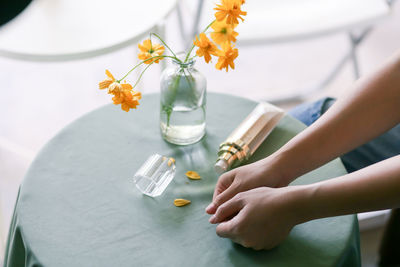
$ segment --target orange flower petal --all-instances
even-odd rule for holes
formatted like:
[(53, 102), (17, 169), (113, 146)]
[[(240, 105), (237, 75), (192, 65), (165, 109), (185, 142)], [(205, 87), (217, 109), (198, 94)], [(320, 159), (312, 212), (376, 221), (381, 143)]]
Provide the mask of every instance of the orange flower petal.
[(115, 78), (114, 77), (109, 70), (105, 69), (107, 70), (105, 72), (107, 76), (111, 79), (113, 80), (111, 81), (115, 81)]
[(121, 92), (122, 90), (122, 86), (121, 84), (117, 82), (113, 82), (108, 88), (108, 93), (111, 94), (115, 94), (117, 92)]
[(201, 178), (201, 176), (195, 171), (188, 171), (187, 170), (186, 175), (189, 179), (196, 180), (202, 179)]
[(178, 207), (185, 206), (191, 203), (191, 201), (190, 200), (182, 199), (175, 199), (174, 201), (174, 205)]
[(241, 0), (221, 0), (221, 3), (216, 5), (216, 8), (213, 9), (217, 11), (215, 14), (215, 16), (218, 21), (223, 21), (226, 17), (226, 23), (231, 24), (237, 24), (239, 23), (238, 19), (244, 20), (242, 16), (246, 15), (248, 13), (246, 12), (241, 10), (241, 5), (245, 2)]
[(170, 165), (175, 164), (175, 159), (171, 157), (170, 157), (168, 161), (168, 166), (172, 166)]
[(142, 96), (141, 92), (135, 91), (132, 92), (133, 97), (137, 97), (135, 98), (140, 99), (142, 98)]
[(123, 90), (132, 90), (133, 88), (134, 87), (130, 84), (128, 83), (125, 83), (121, 84)]
[(215, 15), (215, 16), (218, 22), (219, 21), (223, 21), (225, 19), (226, 15), (227, 14), (221, 11), (220, 12), (216, 12)]
[(150, 40), (151, 39), (147, 39), (143, 41), (143, 44), (138, 44), (138, 48), (143, 52), (146, 52), (150, 50), (152, 46), (152, 44)]
[(198, 47), (198, 51), (197, 49), (196, 54), (200, 57), (204, 56), (204, 58), (207, 64), (211, 59), (211, 55), (217, 55), (217, 49), (216, 45), (209, 40), (205, 33), (200, 33), (200, 35), (196, 37), (193, 43), (194, 43), (194, 45)]
[(106, 78), (106, 79), (100, 82), (99, 83), (99, 89), (105, 89), (109, 87), (113, 82), (114, 81), (110, 78)]

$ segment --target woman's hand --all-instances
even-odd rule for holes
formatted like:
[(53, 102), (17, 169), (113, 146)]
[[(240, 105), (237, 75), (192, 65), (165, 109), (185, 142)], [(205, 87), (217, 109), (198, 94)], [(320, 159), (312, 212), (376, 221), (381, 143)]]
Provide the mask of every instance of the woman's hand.
[(220, 176), (216, 185), (214, 192), (212, 203), (206, 208), (206, 212), (210, 214), (214, 214), (218, 207), (236, 195), (237, 193), (260, 187), (268, 186), (269, 187), (280, 187), (288, 185), (288, 183), (282, 172), (283, 168), (279, 166), (278, 160), (272, 156), (269, 157), (251, 164), (240, 167), (227, 172)]
[(300, 187), (291, 186), (282, 188), (274, 188), (262, 187), (239, 193), (219, 207), (215, 213), (210, 219), (210, 223), (214, 224), (219, 223), (216, 229), (217, 234), (222, 237), (229, 238), (233, 241), (246, 247), (250, 247), (257, 250), (266, 249), (270, 249), (276, 246), (284, 240), (295, 225), (304, 220), (299, 212), (302, 209), (298, 208), (300, 202), (297, 197), (301, 195)]

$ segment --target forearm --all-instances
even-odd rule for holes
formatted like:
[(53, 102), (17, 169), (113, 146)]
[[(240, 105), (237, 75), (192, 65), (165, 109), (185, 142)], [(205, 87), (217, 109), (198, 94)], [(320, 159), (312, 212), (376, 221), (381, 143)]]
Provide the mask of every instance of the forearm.
[(344, 176), (313, 184), (304, 186), (298, 186), (294, 193), (293, 204), (298, 206), (296, 210), (300, 213), (296, 215), (299, 219), (299, 223), (319, 218), (349, 214), (391, 208), (400, 207), (400, 156), (397, 156)]
[(379, 71), (369, 77), (359, 80), (349, 92), (338, 100), (324, 115), (308, 128), (294, 138), (273, 155), (279, 161), (281, 166), (291, 166), (284, 170), (285, 183), (287, 184), (297, 177), (320, 166), (329, 161), (357, 147), (378, 136), (393, 127), (400, 122), (400, 54), (398, 54)]

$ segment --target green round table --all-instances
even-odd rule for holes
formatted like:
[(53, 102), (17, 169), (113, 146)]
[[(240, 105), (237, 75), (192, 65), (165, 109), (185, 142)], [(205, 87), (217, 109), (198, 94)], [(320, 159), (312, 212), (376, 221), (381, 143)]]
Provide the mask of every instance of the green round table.
[[(163, 141), (160, 134), (158, 114), (159, 94), (144, 95), (139, 108), (128, 113), (122, 112), (118, 106), (108, 105), (91, 112), (66, 127), (43, 148), (32, 164), (20, 188), (7, 244), (5, 266), (256, 266), (360, 266), (358, 222), (354, 215), (315, 220), (296, 226), (281, 245), (271, 251), (254, 251), (235, 244), (229, 240), (218, 237), (215, 232), (215, 225), (211, 225), (204, 210), (211, 200), (214, 187), (218, 178), (213, 169), (218, 146), (258, 103), (229, 95), (209, 93), (207, 101), (207, 132), (202, 141), (190, 146), (176, 146)], [(132, 176), (148, 156), (156, 153), (176, 158), (177, 173), (174, 179), (163, 194), (157, 198), (151, 198), (141, 194), (133, 183)], [(303, 129), (304, 125), (290, 116), (285, 116), (276, 128), (258, 150), (251, 160), (255, 161), (272, 153)], [(345, 174), (345, 170), (340, 160), (336, 159), (322, 167), (299, 178), (295, 183), (300, 184), (312, 183)], [(184, 175), (187, 170), (196, 170), (203, 178), (197, 181), (188, 180)], [(178, 208), (173, 205), (174, 198), (185, 198), (193, 201), (190, 205)]]

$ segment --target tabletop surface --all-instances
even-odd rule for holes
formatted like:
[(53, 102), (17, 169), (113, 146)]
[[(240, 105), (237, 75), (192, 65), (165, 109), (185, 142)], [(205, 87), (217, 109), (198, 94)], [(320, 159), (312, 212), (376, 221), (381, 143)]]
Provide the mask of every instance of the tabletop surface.
[[(278, 247), (269, 251), (254, 251), (235, 244), (228, 239), (219, 238), (215, 233), (215, 226), (207, 222), (209, 217), (204, 210), (211, 200), (213, 189), (218, 178), (213, 169), (218, 146), (258, 103), (229, 95), (209, 93), (207, 99), (207, 134), (199, 143), (187, 146), (174, 146), (162, 140), (159, 130), (158, 108), (159, 94), (144, 95), (139, 109), (124, 113), (118, 106), (107, 105), (82, 117), (65, 128), (44, 147), (33, 162), (21, 186), (8, 241), (5, 266), (217, 266), (334, 266), (338, 265), (359, 266), (358, 224), (355, 216), (342, 216), (311, 221), (294, 227), (288, 238)], [(153, 198), (142, 195), (135, 187), (132, 180), (133, 175), (146, 158), (154, 153), (175, 157), (177, 170), (175, 177), (161, 197)], [(305, 127), (291, 116), (285, 116), (267, 139), (256, 152), (251, 161), (260, 159), (272, 153)], [(311, 183), (345, 174), (345, 170), (340, 160), (336, 159), (324, 166), (297, 179), (296, 184)], [(184, 172), (194, 170), (200, 173), (203, 179), (194, 181), (186, 179)], [(174, 198), (185, 198), (193, 201), (190, 205), (178, 208), (173, 205)]]
[(0, 55), (35, 60), (65, 60), (92, 56), (106, 53), (136, 42), (145, 36), (155, 25), (163, 20), (175, 6), (177, 0), (152, 0), (151, 2), (136, 0), (115, 0), (111, 1), (103, 0), (33, 0), (31, 4), (19, 15), (10, 22), (0, 28)]

